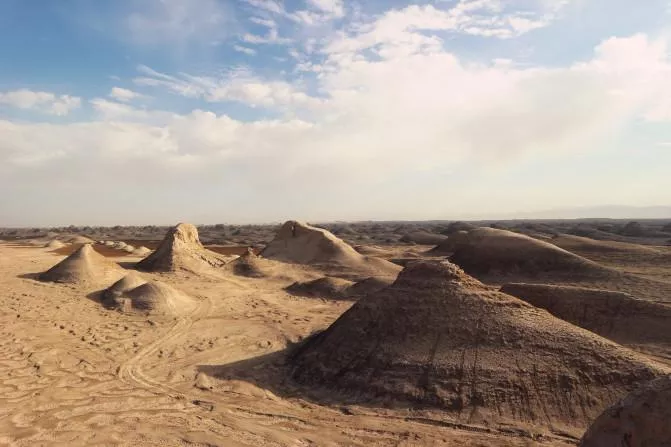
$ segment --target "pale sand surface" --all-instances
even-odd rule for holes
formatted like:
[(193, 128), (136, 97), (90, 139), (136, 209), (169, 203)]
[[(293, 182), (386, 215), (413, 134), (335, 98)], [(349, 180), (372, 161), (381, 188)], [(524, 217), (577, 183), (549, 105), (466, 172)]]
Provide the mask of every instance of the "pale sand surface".
[[(454, 424), (439, 411), (412, 412), (406, 409), (332, 405), (307, 399), (294, 385), (284, 383), (283, 369), (268, 361), (290, 344), (326, 327), (352, 305), (350, 301), (326, 301), (292, 296), (282, 289), (296, 279), (256, 279), (237, 276), (226, 270), (217, 275), (199, 276), (180, 273), (141, 273), (148, 280), (157, 280), (182, 290), (197, 302), (192, 313), (162, 319), (106, 309), (90, 297), (101, 287), (38, 282), (32, 274), (44, 272), (63, 258), (47, 249), (0, 245), (0, 445), (25, 446), (130, 445), (303, 446), (410, 446), (414, 445), (491, 446), (574, 445), (572, 438), (550, 433), (538, 442), (517, 430), (504, 431)], [(139, 261), (140, 257), (125, 256), (110, 259), (125, 263)], [(314, 277), (314, 272), (306, 272), (306, 279)]]

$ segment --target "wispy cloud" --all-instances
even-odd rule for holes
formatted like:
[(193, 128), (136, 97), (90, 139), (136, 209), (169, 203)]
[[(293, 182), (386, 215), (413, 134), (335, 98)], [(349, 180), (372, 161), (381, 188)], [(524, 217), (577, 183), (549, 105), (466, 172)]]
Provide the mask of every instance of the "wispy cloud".
[(250, 48), (235, 44), (233, 47), (234, 50), (252, 56), (257, 54), (257, 51), (251, 48)]
[(135, 99), (143, 97), (144, 95), (134, 91), (125, 88), (117, 87), (113, 87), (108, 96), (118, 101), (127, 102), (131, 101)]

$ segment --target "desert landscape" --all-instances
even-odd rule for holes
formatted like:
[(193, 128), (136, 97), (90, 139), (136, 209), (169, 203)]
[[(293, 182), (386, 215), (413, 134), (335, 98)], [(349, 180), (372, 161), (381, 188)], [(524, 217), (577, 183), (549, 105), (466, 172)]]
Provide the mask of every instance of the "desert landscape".
[(667, 221), (612, 221), (362, 222), (311, 225), (296, 221), (264, 226), (203, 226), (18, 229), (0, 229), (1, 350), (0, 363), (0, 444), (5, 445), (386, 446), (561, 446), (670, 445), (668, 379), (671, 373), (671, 223)]

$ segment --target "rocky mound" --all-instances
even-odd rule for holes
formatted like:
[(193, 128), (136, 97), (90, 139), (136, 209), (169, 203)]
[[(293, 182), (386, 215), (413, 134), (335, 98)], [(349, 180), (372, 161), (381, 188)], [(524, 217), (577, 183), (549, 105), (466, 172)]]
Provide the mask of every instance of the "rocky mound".
[(479, 228), (469, 232), (464, 242), (458, 245), (449, 260), (457, 264), (470, 274), (479, 275), (493, 274), (504, 275), (510, 274), (531, 277), (548, 273), (575, 276), (582, 276), (605, 275), (609, 274), (608, 270), (593, 262), (546, 242), (535, 239), (528, 236), (504, 230), (488, 228)]
[(314, 297), (332, 299), (342, 299), (347, 298), (348, 288), (355, 283), (341, 278), (323, 277), (307, 282), (296, 282), (285, 289), (285, 290), (293, 295), (308, 297)]
[(152, 281), (141, 285), (125, 292), (120, 296), (119, 300), (121, 308), (124, 312), (138, 312), (158, 316), (176, 316), (188, 314), (196, 308), (196, 302), (190, 297), (184, 293), (165, 284), (157, 281)]
[(190, 224), (181, 223), (169, 230), (162, 242), (156, 250), (136, 265), (139, 270), (169, 272), (183, 270), (197, 273), (208, 269), (221, 267), (236, 257), (221, 255), (204, 248), (199, 239), (196, 227)]
[(294, 221), (288, 221), (281, 228), (274, 238), (264, 249), (260, 254), (263, 257), (288, 263), (304, 264), (319, 268), (332, 276), (339, 276), (351, 279), (359, 279), (370, 276), (395, 276), (401, 269), (392, 263), (382, 259), (362, 255), (349, 245), (326, 230), (310, 226), (306, 224)]
[(48, 242), (44, 247), (52, 250), (56, 250), (62, 248), (66, 246), (67, 245), (59, 240), (55, 239)]
[(671, 446), (671, 375), (657, 379), (634, 391), (618, 403), (604, 411), (589, 428), (580, 442), (580, 447), (656, 447)]
[(93, 245), (87, 244), (81, 247), (69, 256), (50, 269), (39, 276), (39, 280), (63, 283), (94, 283), (107, 282), (118, 279), (123, 274), (123, 270), (115, 263), (109, 260), (94, 250)]
[(103, 301), (113, 303), (125, 293), (146, 283), (147, 281), (135, 273), (130, 272), (111, 286), (105, 290), (102, 294)]
[(460, 245), (465, 244), (468, 240), (468, 231), (458, 231), (451, 234), (443, 241), (431, 250), (429, 252), (430, 254), (435, 255), (450, 255), (454, 253)]
[(289, 357), (293, 378), (299, 382), (337, 390), (341, 396), (357, 401), (388, 402), (392, 400), (440, 408), (462, 422), (494, 424), (515, 421), (535, 424), (583, 428), (608, 405), (640, 383), (665, 373), (665, 368), (650, 363), (646, 358), (612, 342), (561, 320), (518, 299), (494, 290), (467, 275), (452, 263), (418, 262), (403, 270), (393, 285), (356, 303), (325, 331), (309, 339)]
[(626, 293), (577, 287), (514, 283), (505, 285), (500, 289), (504, 293), (515, 296), (535, 306), (546, 310), (557, 317), (622, 344), (671, 357), (671, 306), (637, 299)]

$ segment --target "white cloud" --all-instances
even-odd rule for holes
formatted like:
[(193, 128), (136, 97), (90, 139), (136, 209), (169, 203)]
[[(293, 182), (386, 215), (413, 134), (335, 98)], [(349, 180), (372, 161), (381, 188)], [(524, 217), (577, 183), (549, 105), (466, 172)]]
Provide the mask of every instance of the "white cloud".
[(277, 28), (277, 23), (273, 20), (256, 17), (251, 17), (249, 20), (253, 23), (264, 26), (270, 28)]
[(140, 98), (144, 95), (138, 93), (131, 90), (119, 87), (113, 87), (110, 92), (109, 96), (117, 101), (128, 102), (138, 98)]
[(33, 91), (24, 89), (5, 92), (0, 92), (0, 104), (4, 104), (21, 109), (28, 110), (35, 110), (54, 115), (61, 116), (68, 115), (71, 111), (80, 107), (81, 103), (81, 98), (68, 95), (62, 95), (58, 96), (49, 92)]
[(342, 0), (307, 0), (307, 2), (310, 6), (328, 14), (334, 17), (344, 17), (344, 4)]
[(253, 49), (239, 45), (237, 45), (237, 44), (233, 46), (234, 50), (248, 55), (252, 55), (252, 56), (257, 54), (257, 51)]
[(243, 0), (247, 3), (252, 6), (261, 10), (267, 11), (276, 14), (284, 14), (285, 12), (283, 5), (279, 2), (274, 0)]
[(268, 44), (283, 45), (288, 44), (292, 42), (292, 40), (288, 38), (280, 37), (277, 28), (270, 28), (265, 36), (256, 35), (251, 33), (246, 33), (241, 36), (241, 40), (248, 43), (253, 44)]

